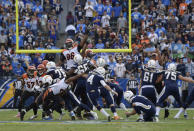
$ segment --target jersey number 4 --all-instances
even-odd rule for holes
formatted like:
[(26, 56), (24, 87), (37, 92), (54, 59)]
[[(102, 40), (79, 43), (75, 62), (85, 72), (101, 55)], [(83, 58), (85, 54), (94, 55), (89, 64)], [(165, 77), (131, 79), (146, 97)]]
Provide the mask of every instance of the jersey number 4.
[(88, 84), (89, 82), (91, 86), (93, 83), (93, 81), (94, 75), (91, 75), (87, 80)]

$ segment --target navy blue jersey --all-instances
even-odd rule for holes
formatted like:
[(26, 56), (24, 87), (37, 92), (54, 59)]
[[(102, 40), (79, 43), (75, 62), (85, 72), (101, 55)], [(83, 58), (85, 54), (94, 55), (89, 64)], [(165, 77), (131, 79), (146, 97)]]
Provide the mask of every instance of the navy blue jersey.
[(83, 64), (77, 65), (79, 64), (75, 64), (75, 68), (74, 66), (75, 70), (74, 72), (75, 74), (88, 73), (91, 69), (92, 71), (93, 66), (94, 67), (92, 63), (91, 64), (90, 60), (85, 60), (81, 63)]
[(100, 81), (102, 81), (103, 80), (104, 82), (104, 78), (98, 75), (93, 74), (89, 74), (88, 79), (87, 77), (87, 81), (86, 88), (87, 86), (87, 91), (94, 90), (98, 90), (101, 86), (102, 88), (102, 85)]
[(134, 107), (135, 111), (139, 114), (141, 114), (141, 112), (147, 113), (151, 113), (149, 112), (153, 109), (151, 108), (155, 108), (154, 104), (149, 100), (145, 97), (143, 96), (141, 96), (137, 95), (139, 96), (134, 96), (132, 99), (132, 104), (136, 105)]
[(53, 69), (48, 71), (47, 70), (47, 75), (50, 75), (51, 76), (53, 80), (53, 84), (58, 82), (60, 80), (64, 78), (65, 76), (64, 72), (59, 69)]
[(109, 69), (107, 69), (105, 73), (105, 80), (107, 80), (111, 79), (111, 70)]
[(181, 73), (169, 71), (164, 71), (163, 73), (163, 77), (165, 85), (165, 86), (178, 87), (177, 83), (178, 77), (180, 74)]
[(141, 79), (142, 81), (141, 86), (148, 85), (155, 85), (156, 80), (157, 80), (158, 75), (159, 75), (162, 73), (150, 71), (149, 69), (142, 69), (142, 75)]

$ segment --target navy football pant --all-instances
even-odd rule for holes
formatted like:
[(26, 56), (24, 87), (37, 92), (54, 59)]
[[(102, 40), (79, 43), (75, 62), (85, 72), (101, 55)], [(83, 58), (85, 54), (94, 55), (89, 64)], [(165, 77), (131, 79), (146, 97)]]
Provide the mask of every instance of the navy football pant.
[(157, 99), (156, 95), (156, 91), (154, 87), (155, 86), (142, 86), (141, 88), (140, 95), (144, 96), (150, 100), (154, 105), (156, 105), (156, 101)]
[(157, 106), (160, 106), (161, 108), (162, 104), (168, 96), (172, 95), (181, 107), (182, 107), (182, 102), (178, 88), (179, 87), (175, 87), (165, 86), (159, 96), (157, 102)]

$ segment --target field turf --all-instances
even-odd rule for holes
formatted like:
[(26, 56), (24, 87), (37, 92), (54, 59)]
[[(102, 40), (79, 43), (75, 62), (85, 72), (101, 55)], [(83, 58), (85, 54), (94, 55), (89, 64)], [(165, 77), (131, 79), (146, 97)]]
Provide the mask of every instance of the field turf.
[(191, 118), (194, 117), (194, 110), (188, 110), (188, 119), (184, 119), (182, 115), (180, 119), (173, 119), (173, 117), (178, 110), (172, 110), (171, 109), (169, 118), (164, 120), (163, 117), (163, 110), (162, 108), (160, 118), (160, 122), (156, 123), (150, 122), (147, 123), (143, 122), (137, 123), (139, 122), (135, 122), (137, 118), (137, 115), (131, 117), (127, 119), (126, 118), (123, 111), (119, 109), (118, 113), (120, 116), (124, 118), (124, 120), (122, 120), (107, 122), (106, 117), (102, 116), (98, 111), (99, 119), (100, 120), (94, 121), (81, 120), (71, 121), (67, 111), (62, 121), (57, 120), (59, 116), (57, 113), (54, 113), (54, 120), (50, 121), (42, 121), (41, 118), (41, 111), (39, 111), (39, 117), (35, 120), (31, 121), (27, 119), (32, 115), (32, 112), (29, 112), (26, 114), (23, 122), (20, 122), (19, 118), (17, 118), (13, 117), (17, 114), (17, 111), (13, 110), (0, 110), (0, 131), (194, 131), (194, 120)]

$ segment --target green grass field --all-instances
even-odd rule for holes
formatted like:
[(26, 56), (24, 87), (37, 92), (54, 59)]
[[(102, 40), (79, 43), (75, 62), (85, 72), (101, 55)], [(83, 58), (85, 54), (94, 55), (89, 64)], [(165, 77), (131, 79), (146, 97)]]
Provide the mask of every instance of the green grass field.
[(181, 118), (177, 120), (173, 119), (173, 117), (177, 111), (178, 110), (172, 110), (171, 109), (169, 118), (164, 120), (163, 117), (163, 110), (160, 111), (162, 111), (160, 117), (160, 122), (156, 123), (148, 122), (149, 123), (141, 122), (142, 123), (135, 122), (138, 116), (136, 115), (127, 119), (126, 119), (123, 111), (119, 110), (118, 113), (120, 116), (124, 118), (124, 120), (113, 121), (111, 122), (107, 122), (106, 118), (102, 116), (102, 115), (98, 113), (99, 117), (99, 121), (90, 121), (82, 120), (70, 121), (70, 118), (67, 112), (63, 119), (64, 120), (59, 121), (57, 120), (59, 116), (57, 113), (54, 113), (54, 120), (52, 121), (42, 121), (41, 118), (41, 111), (39, 111), (39, 116), (36, 120), (32, 121), (28, 120), (28, 119), (32, 114), (32, 112), (29, 112), (25, 115), (24, 122), (20, 122), (19, 118), (17, 118), (13, 117), (17, 114), (17, 111), (11, 110), (0, 110), (0, 131), (194, 131), (194, 120), (191, 118), (194, 117), (194, 110), (188, 110), (188, 115), (189, 115), (188, 119), (184, 119), (182, 115)]

